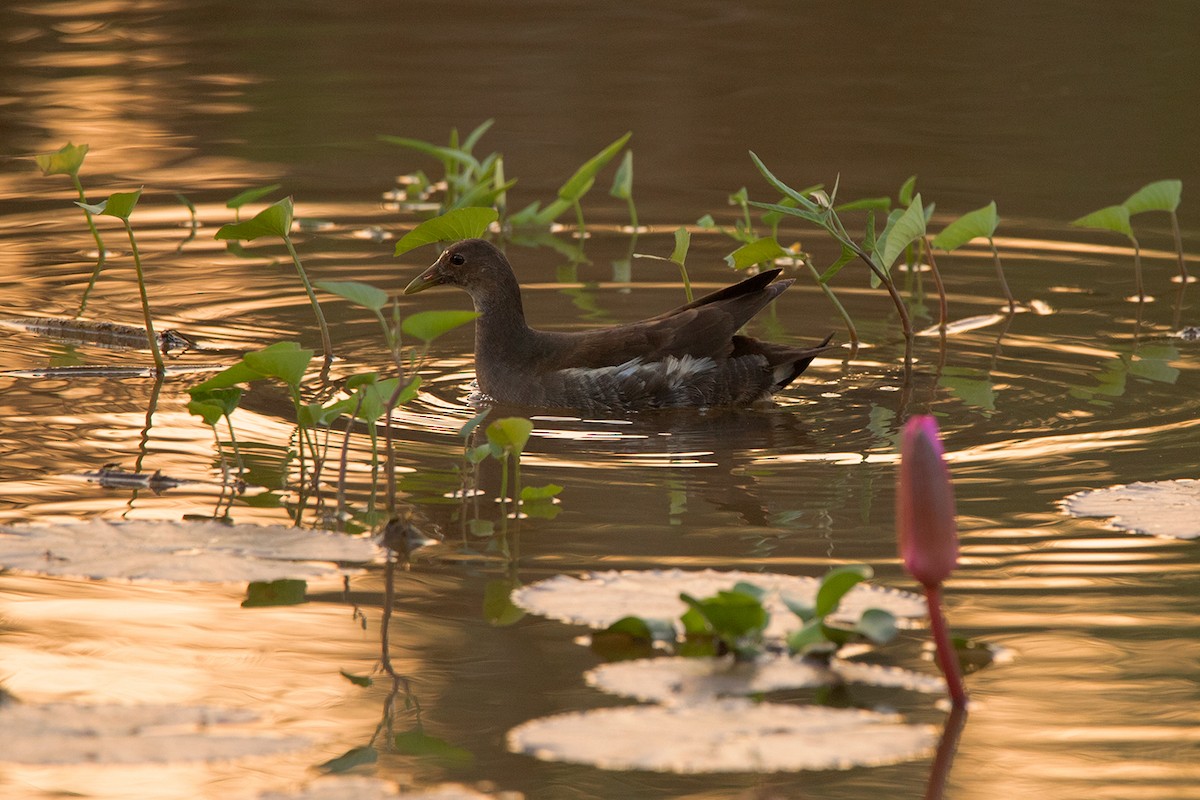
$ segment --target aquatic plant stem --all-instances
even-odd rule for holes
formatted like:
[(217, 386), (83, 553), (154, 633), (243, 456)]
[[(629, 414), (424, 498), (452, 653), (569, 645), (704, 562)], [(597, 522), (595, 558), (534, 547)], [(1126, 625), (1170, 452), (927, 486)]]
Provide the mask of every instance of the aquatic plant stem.
[[(85, 311), (90, 294), (106, 261), (107, 252), (94, 221), (93, 216), (87, 209), (83, 209), (86, 222), (96, 244), (98, 252), (98, 259), (88, 284), (83, 294), (78, 312), (76, 313), (77, 317), (82, 316)], [(81, 203), (87, 203), (87, 199), (77, 173), (72, 173), (71, 177)]]
[(966, 707), (967, 696), (962, 679), (960, 664), (951, 639), (948, 625), (942, 609), (940, 584), (925, 585), (925, 593), (929, 612), (931, 632), (934, 640), (936, 660), (947, 682), (947, 688), (953, 707)]
[(967, 708), (963, 706), (953, 706), (945, 721), (943, 732), (936, 751), (925, 793), (924, 800), (944, 800), (945, 788), (957, 750), (958, 743), (967, 719)]
[(283, 240), (292, 258), (297, 271), (311, 304), (319, 326), (325, 360), (326, 368), (333, 360), (332, 346), (329, 331), (326, 321), (313, 288), (309, 280), (290, 237), (284, 236)]
[(888, 292), (900, 318), (905, 339), (905, 347), (904, 364), (906, 381), (911, 375), (914, 334), (910, 317), (904, 302), (889, 275), (878, 267), (865, 252), (855, 243), (851, 243), (856, 253), (868, 266), (881, 282)]
[(1015, 313), (1016, 305), (1001, 264), (1001, 260), (993, 239), (990, 236), (988, 239), (992, 252), (994, 264), (999, 282), (1007, 300), (1010, 315)]
[(929, 262), (939, 299), (939, 328), (944, 332), (948, 323), (948, 309), (945, 288), (933, 254), (933, 249), (927, 235), (923, 235), (920, 240)]
[(1183, 248), (1180, 228), (1177, 215), (1175, 211), (1170, 211), (1170, 217), (1172, 225), (1172, 229), (1180, 271), (1180, 276), (1182, 283), (1186, 284), (1189, 280)]
[(1140, 255), (1140, 247), (1139, 243), (1135, 237), (1129, 236), (1134, 248), (1135, 281), (1138, 300), (1140, 304), (1145, 298), (1145, 294), (1142, 273)]
[(158, 338), (154, 330), (140, 256), (132, 228), (128, 218), (122, 218), (130, 244), (142, 306), (149, 347), (153, 356), (155, 364), (155, 374), (161, 376), (166, 373)]
[(822, 281), (818, 272), (811, 262), (805, 261), (806, 265), (812, 274), (818, 285), (837, 310), (846, 326), (852, 347), (857, 349), (860, 343), (858, 333), (852, 319), (844, 307), (828, 285)]

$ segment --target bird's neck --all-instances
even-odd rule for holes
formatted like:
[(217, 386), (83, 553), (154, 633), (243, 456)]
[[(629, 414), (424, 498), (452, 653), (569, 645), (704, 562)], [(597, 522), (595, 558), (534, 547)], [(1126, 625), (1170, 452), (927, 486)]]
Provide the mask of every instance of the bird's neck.
[(479, 315), (475, 324), (475, 339), (477, 359), (486, 353), (494, 358), (501, 358), (514, 352), (521, 352), (532, 335), (524, 316), (519, 286), (514, 275), (505, 275), (502, 279), (489, 285), (485, 291), (471, 293), (475, 310)]

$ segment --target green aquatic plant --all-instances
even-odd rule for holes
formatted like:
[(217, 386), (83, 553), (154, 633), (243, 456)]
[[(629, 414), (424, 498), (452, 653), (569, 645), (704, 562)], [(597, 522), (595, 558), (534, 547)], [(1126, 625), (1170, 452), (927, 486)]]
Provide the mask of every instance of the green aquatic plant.
[[(479, 160), (473, 153), (475, 146), (495, 121), (490, 118), (474, 129), (461, 143), (456, 127), (451, 130), (448, 145), (438, 145), (427, 141), (405, 137), (386, 135), (378, 137), (382, 141), (429, 155), (442, 164), (445, 192), (439, 208), (442, 213), (457, 209), (479, 206), (505, 209), (507, 191), (515, 184), (516, 180), (505, 180), (502, 155), (494, 152)], [(422, 172), (409, 186), (429, 185)]]
[(78, 196), (78, 204), (83, 209), (86, 223), (97, 247), (98, 260), (83, 296), (77, 316), (84, 314), (89, 295), (97, 279), (106, 259), (107, 252), (93, 218), (87, 206), (87, 198), (78, 175), (89, 148), (86, 143), (78, 146), (68, 143), (55, 152), (35, 155), (35, 161), (45, 177), (64, 174), (70, 178)]
[(507, 505), (509, 498), (509, 463), (512, 462), (512, 497), (517, 518), (520, 519), (521, 477), (520, 467), (521, 455), (534, 428), (532, 421), (521, 417), (506, 417), (490, 423), (485, 430), (491, 454), (501, 462), (501, 475), (500, 498), (503, 518), (508, 518)]
[(873, 577), (873, 571), (868, 565), (847, 565), (829, 570), (823, 577), (813, 605), (802, 604), (792, 598), (784, 597), (785, 604), (804, 622), (803, 627), (789, 636), (787, 642), (792, 653), (829, 659), (843, 645), (861, 638), (876, 644), (885, 644), (895, 637), (897, 629), (895, 616), (884, 609), (868, 608), (863, 611), (852, 628), (831, 623), (828, 618), (836, 613), (844, 596), (857, 585)]
[[(682, 592), (679, 597), (688, 607), (676, 626), (672, 621), (633, 617), (620, 618), (599, 633), (596, 641), (602, 649), (619, 654), (624, 647), (641, 651), (655, 643), (678, 655), (703, 657), (733, 654), (737, 660), (751, 661), (765, 654), (773, 646), (763, 638), (771, 617), (764, 603), (766, 591), (752, 582), (744, 580), (703, 599)], [(785, 645), (791, 654), (827, 660), (847, 643), (863, 640), (882, 645), (894, 638), (897, 627), (895, 615), (885, 609), (873, 608), (864, 609), (852, 626), (830, 620), (838, 614), (841, 601), (853, 588), (874, 575), (867, 565), (847, 565), (829, 570), (821, 579), (811, 606), (785, 594), (781, 597), (785, 604), (804, 624), (788, 637)]]
[(240, 221), (240, 212), (242, 207), (251, 203), (255, 202), (280, 189), (282, 184), (277, 183), (269, 185), (249, 188), (239, 193), (226, 201), (225, 206), (235, 212), (235, 221)]
[(994, 241), (994, 235), (999, 223), (996, 204), (993, 200), (986, 206), (966, 213), (946, 226), (932, 241), (932, 246), (947, 252), (951, 252), (977, 238), (986, 238), (990, 247), (997, 276), (1007, 301), (1010, 313), (1015, 312), (1016, 304), (1005, 276), (998, 251)]
[(243, 390), (237, 386), (218, 389), (202, 389), (194, 388), (189, 391), (191, 399), (187, 405), (188, 412), (200, 417), (213, 431), (217, 452), (223, 475), (227, 484), (229, 471), (221, 444), (217, 426), (222, 418), (226, 421), (239, 479), (244, 471), (238, 443), (232, 423), (231, 415), (238, 406)]
[(883, 232), (876, 233), (874, 212), (869, 210), (862, 242), (858, 241), (849, 234), (837, 211), (836, 203), (837, 185), (829, 195), (820, 190), (807, 195), (790, 187), (774, 175), (752, 151), (751, 158), (767, 182), (795, 203), (795, 207), (778, 203), (762, 203), (751, 201), (752, 205), (804, 220), (826, 231), (841, 245), (842, 255), (821, 276), (821, 281), (827, 282), (852, 260), (858, 258), (870, 269), (873, 286), (884, 286), (893, 302), (905, 337), (905, 369), (910, 371), (914, 333), (909, 313), (891, 277), (891, 268), (902, 253), (911, 245), (925, 237), (927, 213), (918, 193), (906, 209), (895, 209), (888, 217)]
[(687, 228), (680, 226), (674, 233), (675, 245), (671, 255), (666, 258), (651, 254), (634, 254), (639, 258), (647, 258), (660, 261), (668, 261), (676, 264), (679, 268), (687, 302), (693, 302), (693, 292), (686, 266), (686, 259), (690, 247), (691, 235)]
[(830, 286), (831, 275), (826, 276), (819, 273), (809, 257), (795, 249), (784, 248), (774, 236), (759, 239), (744, 245), (725, 257), (726, 261), (735, 269), (744, 269), (755, 264), (766, 263), (773, 264), (786, 258), (794, 265), (804, 264), (809, 271), (819, 287), (841, 317), (846, 326), (851, 346), (857, 348), (860, 342), (858, 331), (851, 317)]
[(583, 238), (586, 232), (580, 201), (591, 189), (599, 172), (621, 151), (632, 136), (632, 132), (627, 132), (580, 166), (570, 178), (558, 189), (557, 198), (543, 207), (537, 201), (510, 216), (507, 222), (514, 227), (549, 227), (563, 214), (569, 210), (575, 210), (579, 236)]
[(116, 217), (122, 221), (130, 244), (143, 312), (148, 345), (154, 359), (156, 375), (162, 376), (165, 372), (161, 346), (154, 330), (153, 324), (140, 254), (129, 218), (138, 202), (142, 192), (140, 188), (134, 192), (114, 193), (105, 200), (97, 204), (76, 203), (92, 215), (100, 215)]
[(219, 240), (248, 241), (265, 236), (276, 236), (282, 239), (292, 259), (318, 322), (326, 366), (330, 364), (333, 358), (332, 345), (328, 326), (318, 300), (291, 238), (294, 207), (292, 197), (287, 197), (267, 207), (249, 220), (226, 224), (216, 232), (215, 238)]
[(627, 149), (615, 174), (613, 183), (609, 194), (615, 198), (626, 202), (630, 217), (630, 230), (636, 236), (641, 230), (633, 197), (633, 149)]
[(486, 233), (491, 225), (498, 220), (499, 213), (493, 208), (472, 207), (452, 210), (420, 223), (402, 237), (396, 244), (393, 255), (397, 257), (416, 248), (430, 244), (459, 241), (464, 239), (481, 237)]
[[(279, 342), (260, 350), (246, 353), (240, 360), (189, 390), (193, 399), (204, 398), (204, 393), (246, 385), (255, 381), (273, 378), (283, 382), (288, 389), (297, 421), (297, 438), (302, 486), (307, 484), (305, 452), (309, 452), (315, 461), (318, 451), (308, 424), (312, 417), (300, 395), (300, 385), (314, 354), (314, 350), (301, 348), (296, 342)], [(298, 509), (296, 517), (298, 523), (300, 513)]]
[(1169, 213), (1180, 272), (1180, 280), (1186, 284), (1189, 279), (1177, 213), (1177, 209), (1181, 201), (1182, 185), (1181, 180), (1161, 180), (1145, 185), (1127, 198), (1122, 204), (1128, 209), (1130, 216), (1152, 211), (1159, 211)]
[(1075, 226), (1108, 231), (1124, 235), (1132, 244), (1134, 251), (1135, 283), (1138, 301), (1143, 301), (1146, 296), (1144, 289), (1140, 257), (1140, 247), (1130, 223), (1130, 209), (1124, 205), (1113, 205), (1095, 211), (1071, 222)]

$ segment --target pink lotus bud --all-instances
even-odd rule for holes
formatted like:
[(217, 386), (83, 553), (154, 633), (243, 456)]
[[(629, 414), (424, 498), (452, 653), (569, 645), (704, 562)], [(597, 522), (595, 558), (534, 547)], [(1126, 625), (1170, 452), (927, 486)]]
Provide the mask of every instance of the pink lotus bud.
[(948, 470), (943, 459), (943, 450), (934, 416), (918, 415), (907, 420), (902, 433), (901, 459), (896, 492), (896, 517), (899, 551), (907, 572), (926, 587), (935, 587), (941, 584), (956, 567), (958, 554), (958, 538), (955, 517), (955, 500)]

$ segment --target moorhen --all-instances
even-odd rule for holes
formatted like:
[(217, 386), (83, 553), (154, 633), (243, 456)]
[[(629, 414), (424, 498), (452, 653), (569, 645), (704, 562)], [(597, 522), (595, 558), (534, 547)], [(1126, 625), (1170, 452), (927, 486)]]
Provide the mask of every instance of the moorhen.
[(617, 412), (749, 405), (768, 398), (799, 376), (816, 356), (827, 348), (831, 336), (814, 348), (796, 348), (767, 343), (736, 332), (794, 281), (790, 279), (772, 282), (781, 270), (763, 272), (658, 316), (629, 324), (576, 332), (551, 332), (529, 328), (524, 316), (519, 285), (507, 257), (489, 241), (468, 238), (453, 245), (405, 288), (405, 295), (443, 284), (458, 286), (469, 293), (479, 315), (475, 322), (475, 355), (477, 383), (480, 391), (501, 404), (598, 412)]

